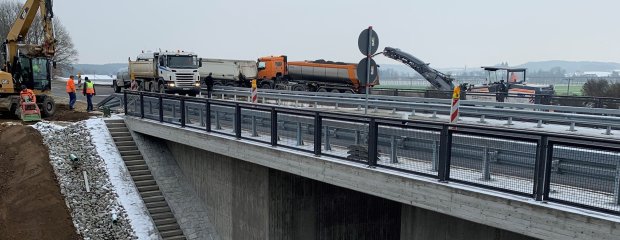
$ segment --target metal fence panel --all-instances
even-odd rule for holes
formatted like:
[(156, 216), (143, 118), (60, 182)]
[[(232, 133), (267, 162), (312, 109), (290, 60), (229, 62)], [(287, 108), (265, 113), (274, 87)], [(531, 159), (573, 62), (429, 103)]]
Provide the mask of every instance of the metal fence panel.
[(551, 165), (550, 184), (549, 199), (559, 201), (581, 205), (594, 208), (603, 209), (609, 211), (620, 212), (620, 200), (619, 196), (620, 192), (620, 151), (616, 152), (598, 150), (594, 148), (575, 147), (568, 144), (558, 144), (553, 146), (553, 159)]
[(437, 176), (438, 172), (439, 154), (440, 131), (433, 131), (391, 126), (380, 126), (378, 130), (379, 137), (378, 142), (379, 157), (378, 166), (387, 167), (430, 176)]
[(537, 143), (522, 140), (512, 139), (507, 139), (499, 137), (483, 137), (472, 134), (454, 134), (451, 148), (451, 160), (450, 179), (487, 187), (529, 195), (533, 194), (534, 178), (534, 174), (536, 159), (536, 151)]

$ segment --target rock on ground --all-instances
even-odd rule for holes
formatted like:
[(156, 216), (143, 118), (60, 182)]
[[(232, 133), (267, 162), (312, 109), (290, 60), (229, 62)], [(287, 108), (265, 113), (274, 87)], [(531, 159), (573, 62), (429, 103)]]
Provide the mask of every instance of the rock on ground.
[[(64, 127), (44, 122), (34, 125), (42, 134), (44, 143), (49, 147), (50, 159), (60, 183), (61, 190), (70, 208), (74, 223), (79, 233), (86, 239), (137, 239), (127, 217), (126, 211), (118, 201), (118, 197), (109, 179), (104, 163), (92, 143), (90, 134), (84, 122), (73, 123)], [(84, 170), (87, 174), (90, 192), (86, 192), (84, 176)], [(77, 157), (77, 162), (73, 162), (68, 158), (71, 153)], [(113, 215), (117, 215), (117, 222), (112, 222)]]

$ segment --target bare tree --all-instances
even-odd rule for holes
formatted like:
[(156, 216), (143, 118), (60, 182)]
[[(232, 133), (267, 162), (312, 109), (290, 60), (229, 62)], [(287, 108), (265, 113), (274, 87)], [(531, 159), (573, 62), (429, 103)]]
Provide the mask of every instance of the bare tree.
[[(78, 60), (78, 53), (74, 46), (70, 35), (59, 19), (55, 16), (53, 20), (54, 28), (54, 33), (56, 40), (56, 53), (52, 60), (53, 60), (57, 63), (57, 67), (54, 72), (55, 75), (60, 75), (61, 72), (70, 70), (72, 65)], [(0, 2), (0, 39), (4, 42), (16, 18), (20, 11), (23, 3), (13, 0)], [(33, 22), (24, 42), (28, 44), (41, 44), (44, 39), (44, 34), (40, 15), (39, 12)]]

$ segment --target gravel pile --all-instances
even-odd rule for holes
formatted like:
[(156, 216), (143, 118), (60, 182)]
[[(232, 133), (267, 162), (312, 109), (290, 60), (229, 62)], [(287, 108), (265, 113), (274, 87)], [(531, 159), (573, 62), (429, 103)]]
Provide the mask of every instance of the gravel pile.
[[(91, 136), (84, 122), (74, 123), (63, 127), (45, 122), (40, 122), (33, 126), (42, 133), (44, 142), (49, 148), (51, 162), (58, 179), (61, 189), (71, 213), (75, 225), (79, 233), (86, 239), (137, 239), (128, 219), (124, 208), (120, 205), (116, 194), (107, 174), (104, 162), (97, 152), (91, 141)], [(87, 192), (83, 172), (87, 173), (90, 192)], [(79, 159), (75, 163), (69, 159), (72, 153)]]

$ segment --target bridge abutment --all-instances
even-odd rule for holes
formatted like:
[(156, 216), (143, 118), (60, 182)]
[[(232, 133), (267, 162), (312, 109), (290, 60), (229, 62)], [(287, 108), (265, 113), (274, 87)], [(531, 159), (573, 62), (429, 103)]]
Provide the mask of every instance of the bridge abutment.
[[(468, 221), (360, 192), (340, 187), (207, 151), (182, 144), (144, 135), (137, 140), (143, 152), (152, 152), (144, 154), (145, 158), (172, 157), (207, 208), (210, 219), (218, 235), (223, 239), (399, 239), (479, 239), (500, 240), (533, 239), (526, 236)], [(171, 154), (158, 154), (162, 151), (169, 151)], [(150, 149), (146, 146), (168, 149)], [(147, 142), (159, 142), (159, 144), (151, 144)]]

